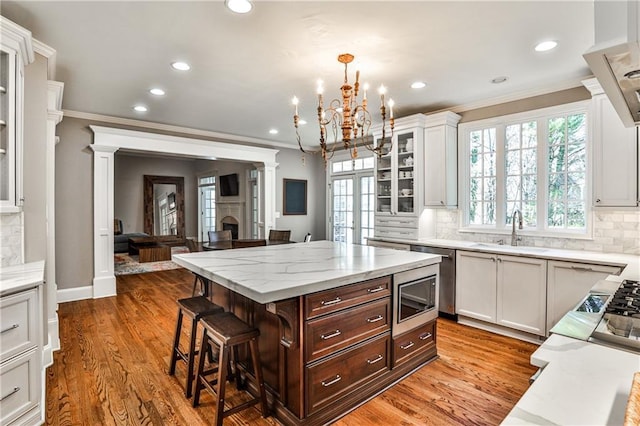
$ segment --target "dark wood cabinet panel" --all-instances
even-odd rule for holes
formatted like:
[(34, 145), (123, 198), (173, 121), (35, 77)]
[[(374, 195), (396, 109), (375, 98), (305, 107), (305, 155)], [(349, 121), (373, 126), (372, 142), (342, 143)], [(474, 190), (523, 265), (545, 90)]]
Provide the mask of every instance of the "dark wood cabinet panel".
[(424, 325), (416, 328), (411, 331), (398, 336), (393, 339), (393, 365), (394, 367), (436, 346), (436, 321), (434, 320)]
[(319, 409), (335, 402), (339, 399), (362, 386), (390, 369), (390, 333), (386, 332), (382, 335), (365, 343), (326, 359), (318, 363), (312, 364), (306, 367), (306, 381), (307, 415), (312, 414)]
[(383, 299), (367, 303), (350, 309), (307, 321), (305, 325), (305, 343), (306, 361), (311, 362), (329, 354), (365, 340), (382, 332), (390, 330), (391, 312), (390, 300), (388, 297)]
[(311, 319), (323, 315), (354, 306), (358, 304), (385, 297), (389, 297), (391, 293), (391, 276), (386, 276), (336, 288), (312, 294), (305, 297), (305, 319)]

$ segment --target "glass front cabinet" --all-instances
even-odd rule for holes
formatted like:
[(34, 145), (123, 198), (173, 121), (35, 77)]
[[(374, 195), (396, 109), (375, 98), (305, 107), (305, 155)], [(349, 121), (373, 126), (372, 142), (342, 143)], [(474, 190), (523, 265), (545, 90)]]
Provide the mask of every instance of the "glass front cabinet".
[[(392, 136), (388, 138), (389, 130), (387, 125), (385, 148), (382, 156), (376, 158), (375, 170), (376, 186), (375, 227), (374, 236), (379, 237), (384, 237), (408, 239), (418, 239), (418, 218), (423, 208), (419, 183), (422, 177), (422, 170), (421, 163), (424, 133), (424, 115), (418, 114), (412, 116), (400, 118), (395, 121), (395, 128)], [(375, 144), (378, 144), (382, 136), (381, 130), (378, 128), (373, 130)]]
[(14, 213), (20, 211), (22, 203), (22, 142), (23, 118), (24, 66), (34, 61), (31, 36), (30, 32), (0, 16), (0, 28), (1, 32), (0, 45), (0, 213)]

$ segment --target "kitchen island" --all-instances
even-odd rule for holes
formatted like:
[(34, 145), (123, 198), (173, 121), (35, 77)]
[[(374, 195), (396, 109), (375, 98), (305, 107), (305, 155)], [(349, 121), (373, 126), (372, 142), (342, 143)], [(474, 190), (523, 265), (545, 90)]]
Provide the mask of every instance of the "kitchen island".
[(211, 282), (212, 300), (251, 325), (259, 328), (261, 333), (259, 343), (267, 392), (273, 415), (286, 424), (324, 424), (342, 416), (416, 370), (436, 357), (436, 306), (432, 314), (415, 315), (411, 322), (423, 315), (425, 320), (412, 324), (413, 329), (401, 329), (393, 317), (398, 277), (408, 274), (415, 280), (437, 275), (440, 256), (324, 241), (232, 250), (174, 255), (173, 261)]

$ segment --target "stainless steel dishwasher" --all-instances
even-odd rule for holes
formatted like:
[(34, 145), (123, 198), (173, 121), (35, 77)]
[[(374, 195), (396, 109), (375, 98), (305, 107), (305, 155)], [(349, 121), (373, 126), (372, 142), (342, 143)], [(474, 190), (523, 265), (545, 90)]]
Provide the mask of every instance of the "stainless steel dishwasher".
[(440, 316), (451, 319), (457, 320), (457, 316), (455, 310), (455, 299), (456, 295), (455, 288), (455, 266), (456, 252), (452, 249), (414, 245), (410, 246), (411, 251), (441, 255), (442, 259), (439, 271), (439, 312)]

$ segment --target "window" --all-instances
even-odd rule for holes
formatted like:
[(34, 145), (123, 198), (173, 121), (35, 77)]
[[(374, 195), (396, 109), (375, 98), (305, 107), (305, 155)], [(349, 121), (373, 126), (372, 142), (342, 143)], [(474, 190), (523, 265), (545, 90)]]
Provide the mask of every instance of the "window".
[(472, 230), (498, 230), (510, 228), (513, 214), (516, 209), (522, 212), (524, 225), (529, 232), (545, 232), (586, 233), (588, 228), (587, 211), (587, 126), (586, 105), (582, 103), (567, 105), (460, 125), (461, 149), (461, 179), (463, 227)]

